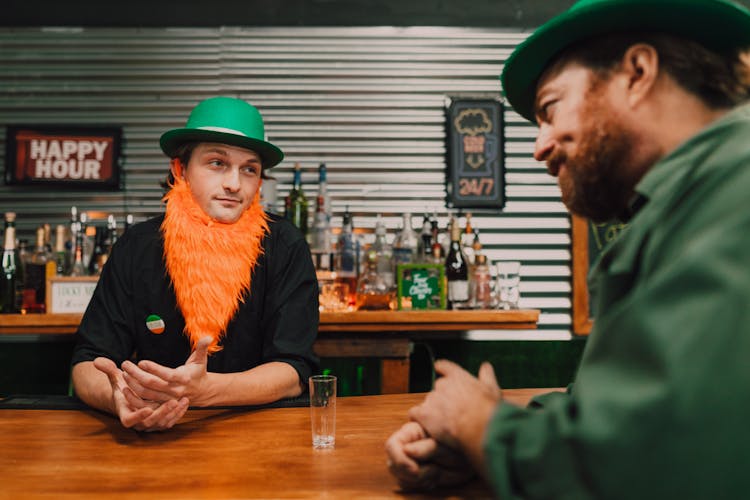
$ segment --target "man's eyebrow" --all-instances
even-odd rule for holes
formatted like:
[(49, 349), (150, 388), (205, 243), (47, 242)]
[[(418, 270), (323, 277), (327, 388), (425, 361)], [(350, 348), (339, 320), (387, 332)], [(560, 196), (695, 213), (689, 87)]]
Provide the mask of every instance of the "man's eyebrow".
[(227, 150), (217, 147), (213, 147), (204, 151), (204, 153), (216, 153), (226, 155), (227, 153), (228, 155)]

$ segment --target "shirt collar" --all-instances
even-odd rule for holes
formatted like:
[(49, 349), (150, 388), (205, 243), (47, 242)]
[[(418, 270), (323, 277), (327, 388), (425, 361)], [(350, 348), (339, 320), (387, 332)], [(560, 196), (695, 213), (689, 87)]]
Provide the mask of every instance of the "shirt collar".
[(730, 111), (720, 118), (707, 126), (679, 146), (673, 151), (657, 162), (652, 167), (643, 177), (635, 187), (635, 193), (629, 204), (625, 218), (630, 219), (650, 200), (659, 198), (661, 194), (674, 192), (692, 170), (689, 166), (695, 163), (696, 156), (702, 156), (701, 152), (705, 149), (707, 153), (715, 147), (715, 143), (710, 139), (718, 132), (736, 120), (750, 118), (750, 104), (744, 104)]

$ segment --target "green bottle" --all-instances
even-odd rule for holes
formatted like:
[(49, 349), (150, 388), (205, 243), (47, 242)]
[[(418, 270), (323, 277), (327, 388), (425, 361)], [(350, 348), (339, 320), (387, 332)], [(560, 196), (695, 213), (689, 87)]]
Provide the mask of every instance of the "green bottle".
[(302, 188), (301, 176), (301, 172), (299, 163), (295, 163), (293, 186), (285, 201), (286, 217), (296, 226), (300, 229), (304, 235), (307, 235), (308, 227), (308, 204)]

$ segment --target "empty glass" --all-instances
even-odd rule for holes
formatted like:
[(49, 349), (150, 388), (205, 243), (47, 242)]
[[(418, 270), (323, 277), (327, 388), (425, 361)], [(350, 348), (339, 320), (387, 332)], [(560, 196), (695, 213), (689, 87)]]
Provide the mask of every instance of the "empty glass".
[(497, 273), (496, 283), (497, 309), (519, 309), (520, 289), (520, 273), (521, 263), (517, 261), (498, 261), (495, 266)]

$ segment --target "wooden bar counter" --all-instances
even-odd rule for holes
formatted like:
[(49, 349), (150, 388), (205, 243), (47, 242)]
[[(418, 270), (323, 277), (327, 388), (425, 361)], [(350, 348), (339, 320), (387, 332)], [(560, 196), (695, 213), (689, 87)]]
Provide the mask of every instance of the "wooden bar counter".
[[(438, 310), (434, 311), (377, 311), (321, 312), (318, 338), (315, 345), (315, 352), (322, 357), (373, 357), (381, 360), (381, 393), (409, 392), (409, 359), (415, 338), (457, 338), (466, 330), (481, 329), (501, 330), (508, 329), (535, 329), (540, 314), (540, 310), (477, 310), (455, 311)], [(61, 336), (73, 336), (82, 314), (18, 314), (14, 315), (0, 315), (0, 337), (14, 335)]]
[[(250, 410), (191, 409), (177, 426), (166, 432), (140, 433), (123, 428), (115, 418), (92, 410), (37, 410), (0, 409), (0, 497), (5, 498), (237, 498), (325, 498), (338, 499), (379, 498), (492, 498), (488, 489), (479, 479), (460, 489), (436, 492), (432, 495), (403, 495), (386, 469), (384, 443), (388, 436), (405, 422), (408, 408), (422, 401), (424, 394), (391, 395), (339, 398), (337, 404), (336, 447), (330, 451), (312, 449), (308, 408), (281, 408)], [(505, 400), (523, 405), (534, 395), (548, 391), (543, 389), (504, 390)]]

